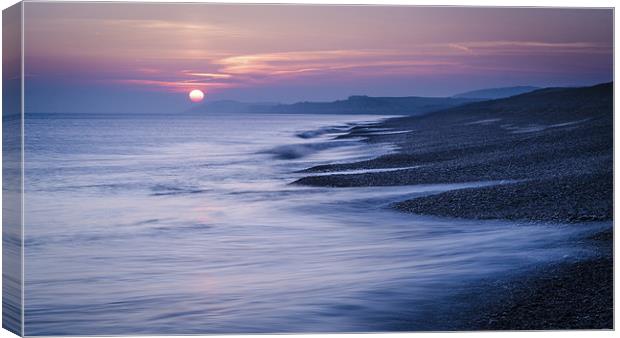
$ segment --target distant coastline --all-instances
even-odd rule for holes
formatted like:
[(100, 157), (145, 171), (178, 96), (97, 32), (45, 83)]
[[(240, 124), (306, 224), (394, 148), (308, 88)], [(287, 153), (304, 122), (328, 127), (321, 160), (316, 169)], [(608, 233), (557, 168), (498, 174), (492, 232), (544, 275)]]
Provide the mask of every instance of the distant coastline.
[(498, 99), (533, 91), (540, 88), (531, 86), (510, 87), (485, 89), (462, 93), (447, 97), (427, 97), (417, 96), (395, 97), (375, 97), (364, 95), (354, 95), (345, 99), (328, 102), (310, 102), (306, 101), (289, 104), (270, 102), (261, 102), (249, 103), (230, 100), (213, 101), (204, 103), (185, 112), (187, 114), (232, 113), (275, 113), (298, 114), (363, 114), (396, 115), (408, 115), (412, 116), (421, 115), (469, 103), (491, 99)]

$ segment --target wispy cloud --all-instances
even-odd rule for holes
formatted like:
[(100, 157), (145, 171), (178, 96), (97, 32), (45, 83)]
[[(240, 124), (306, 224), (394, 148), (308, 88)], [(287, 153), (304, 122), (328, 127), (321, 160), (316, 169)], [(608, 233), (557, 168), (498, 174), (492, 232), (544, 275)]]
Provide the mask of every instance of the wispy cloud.
[(416, 74), (432, 72), (457, 66), (459, 62), (419, 56), (414, 53), (407, 53), (391, 50), (325, 50), (323, 51), (303, 51), (253, 54), (228, 56), (211, 60), (200, 60), (206, 66), (177, 70), (169, 67), (165, 68), (140, 67), (134, 72), (130, 71), (122, 78), (115, 77), (108, 80), (111, 82), (160, 90), (180, 91), (193, 87), (203, 89), (218, 89), (248, 86), (280, 81), (284, 79), (301, 78), (308, 76), (332, 76), (337, 75), (373, 77), (389, 74)]
[(223, 67), (219, 70), (224, 73), (251, 76), (285, 76), (290, 75), (301, 76), (311, 74), (344, 71), (354, 72), (359, 69), (364, 74), (363, 69), (383, 67), (390, 68), (399, 67), (411, 69), (416, 66), (418, 69), (457, 64), (457, 62), (437, 59), (419, 58), (420, 54), (391, 50), (328, 50), (324, 51), (304, 51), (256, 54), (227, 57), (213, 62)]
[[(482, 74), (494, 72), (529, 73), (561, 73), (565, 70), (524, 61), (538, 55), (555, 55), (611, 53), (611, 47), (597, 43), (583, 42), (505, 41), (467, 41), (446, 43), (420, 44), (399, 50), (391, 49), (350, 49), (293, 51), (241, 54), (212, 53), (205, 49), (196, 48), (174, 51), (166, 48), (155, 55), (148, 55), (135, 60), (145, 65), (133, 68), (120, 75), (116, 72), (105, 81), (160, 91), (180, 92), (193, 88), (208, 90), (253, 86), (312, 77), (313, 81), (338, 78), (344, 79), (394, 77), (440, 74)], [(178, 23), (156, 20), (109, 20), (112, 24), (127, 25), (158, 30), (184, 30), (190, 33), (198, 29), (197, 25), (189, 23)], [(217, 28), (206, 25), (200, 27), (205, 30)], [(522, 61), (517, 63), (515, 57)]]
[(168, 81), (137, 79), (118, 79), (116, 80), (111, 80), (105, 81), (121, 84), (146, 87), (156, 90), (176, 92), (185, 92), (190, 89), (199, 88), (203, 90), (214, 89), (229, 88), (233, 85), (229, 83), (215, 82), (204, 82), (188, 80), (174, 81)]
[(227, 79), (232, 77), (232, 74), (214, 73), (195, 72), (191, 71), (183, 71), (182, 73), (188, 76), (189, 76), (212, 79)]
[(613, 46), (599, 43), (585, 42), (555, 42), (533, 41), (474, 41), (472, 42), (460, 42), (447, 44), (451, 48), (471, 54), (513, 55), (520, 55), (527, 54), (534, 55), (554, 53), (586, 53), (590, 54), (597, 53), (610, 53)]

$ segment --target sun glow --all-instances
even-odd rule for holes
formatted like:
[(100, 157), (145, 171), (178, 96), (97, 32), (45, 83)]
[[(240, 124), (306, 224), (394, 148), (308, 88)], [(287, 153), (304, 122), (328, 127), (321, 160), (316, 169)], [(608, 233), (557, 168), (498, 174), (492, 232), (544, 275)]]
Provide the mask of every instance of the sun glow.
[(198, 89), (194, 89), (189, 93), (189, 97), (192, 102), (199, 102), (203, 100), (204, 98), (204, 92)]

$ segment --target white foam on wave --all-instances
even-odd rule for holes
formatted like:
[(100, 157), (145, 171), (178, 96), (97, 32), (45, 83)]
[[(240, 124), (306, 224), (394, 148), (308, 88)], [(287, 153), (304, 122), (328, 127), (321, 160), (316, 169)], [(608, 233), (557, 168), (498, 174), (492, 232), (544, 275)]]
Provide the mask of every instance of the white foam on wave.
[(501, 118), (490, 118), (492, 119), (487, 119), (479, 120), (467, 123), (464, 124), (466, 125), (483, 125), (490, 124), (501, 121)]
[(372, 136), (387, 135), (400, 134), (413, 132), (413, 130), (399, 130), (397, 131), (385, 131), (369, 132), (357, 134), (357, 135), (362, 136)]
[(560, 123), (548, 125), (533, 124), (526, 126), (522, 127), (516, 126), (509, 124), (500, 126), (503, 128), (510, 131), (511, 133), (516, 134), (538, 132), (543, 131), (548, 129), (557, 128), (567, 127), (576, 125), (590, 120), (589, 118), (585, 119)]
[(422, 166), (416, 166), (401, 167), (389, 168), (374, 168), (354, 169), (338, 171), (334, 171), (317, 173), (305, 173), (304, 176), (321, 176), (325, 175), (348, 174), (360, 174), (373, 173), (390, 172), (403, 170), (414, 169), (421, 167)]

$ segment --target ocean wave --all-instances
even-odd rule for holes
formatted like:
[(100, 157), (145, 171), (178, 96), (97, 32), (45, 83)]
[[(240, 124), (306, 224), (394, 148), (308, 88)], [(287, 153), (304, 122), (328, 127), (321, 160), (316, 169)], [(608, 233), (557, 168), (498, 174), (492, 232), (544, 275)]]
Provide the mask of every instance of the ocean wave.
[(210, 190), (206, 189), (202, 189), (197, 187), (192, 187), (174, 186), (162, 184), (158, 184), (150, 188), (152, 192), (150, 196), (161, 196), (174, 195), (191, 194), (195, 194), (204, 193)]
[(357, 145), (357, 141), (329, 141), (331, 142), (312, 143), (294, 144), (278, 146), (269, 150), (263, 151), (262, 153), (270, 154), (279, 159), (288, 160), (301, 158), (323, 150), (338, 147)]
[(327, 134), (345, 133), (351, 130), (351, 126), (329, 126), (331, 127), (326, 127), (300, 132), (296, 134), (297, 137), (305, 139), (314, 138)]

